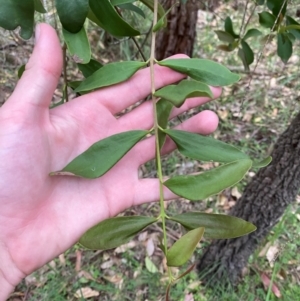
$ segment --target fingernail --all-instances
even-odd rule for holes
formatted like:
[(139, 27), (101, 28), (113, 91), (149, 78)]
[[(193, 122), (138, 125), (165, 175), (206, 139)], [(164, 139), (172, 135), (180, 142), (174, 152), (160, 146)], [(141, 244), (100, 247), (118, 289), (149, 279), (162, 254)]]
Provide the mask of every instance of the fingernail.
[(35, 30), (35, 45), (37, 43), (40, 35), (40, 24), (37, 24)]

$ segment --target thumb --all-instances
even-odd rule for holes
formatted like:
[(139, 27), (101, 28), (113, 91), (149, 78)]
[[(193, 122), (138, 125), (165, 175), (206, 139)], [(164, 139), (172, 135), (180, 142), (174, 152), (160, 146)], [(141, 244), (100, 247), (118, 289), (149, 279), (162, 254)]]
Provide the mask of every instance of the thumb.
[(60, 43), (55, 30), (50, 26), (46, 24), (38, 24), (36, 28), (36, 43), (32, 54), (25, 68), (24, 72), (13, 93), (7, 102), (7, 106), (13, 106), (17, 109), (35, 114), (37, 110), (48, 109), (55, 89), (57, 85), (61, 72), (62, 66), (62, 53)]

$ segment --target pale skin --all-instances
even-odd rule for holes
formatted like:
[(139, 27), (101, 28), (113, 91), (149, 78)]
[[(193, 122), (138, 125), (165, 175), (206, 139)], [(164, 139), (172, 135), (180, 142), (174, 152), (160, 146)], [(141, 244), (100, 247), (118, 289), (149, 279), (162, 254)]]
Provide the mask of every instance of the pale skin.
[[(36, 44), (32, 55), (26, 66), (26, 70), (11, 96), (0, 109), (0, 297), (0, 301), (7, 299), (14, 288), (24, 277), (45, 264), (75, 244), (83, 233), (98, 222), (113, 216), (134, 205), (155, 201), (159, 199), (158, 179), (138, 179), (138, 166), (155, 157), (154, 139), (150, 138), (139, 143), (107, 173), (100, 178), (93, 180), (64, 176), (49, 177), (50, 172), (62, 169), (65, 165), (95, 142), (116, 133), (138, 129), (150, 129), (153, 125), (152, 102), (146, 102), (134, 110), (118, 119), (113, 116), (151, 93), (149, 68), (137, 72), (129, 81), (82, 96), (49, 111), (49, 106), (60, 76), (62, 67), (62, 56), (60, 43), (54, 30), (46, 24), (39, 24), (36, 34)], [(178, 126), (179, 129), (205, 134), (209, 134), (217, 128), (218, 117), (212, 111), (203, 111)], [(176, 82), (184, 76), (164, 67), (155, 66), (156, 88)], [(208, 98), (194, 98), (186, 101), (182, 107), (171, 112), (173, 117), (189, 109), (207, 102)], [(162, 152), (166, 153), (172, 151), (176, 146), (168, 140)], [(167, 188), (164, 192), (166, 199), (176, 198)], [(218, 88), (211, 88), (216, 98), (222, 91)]]

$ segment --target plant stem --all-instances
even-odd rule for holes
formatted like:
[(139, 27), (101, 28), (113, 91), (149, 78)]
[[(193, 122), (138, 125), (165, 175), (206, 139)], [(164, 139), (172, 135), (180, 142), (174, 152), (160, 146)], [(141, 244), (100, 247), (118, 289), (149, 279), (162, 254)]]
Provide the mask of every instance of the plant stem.
[[(154, 72), (155, 54), (155, 45), (156, 33), (152, 32), (151, 48), (150, 61), (151, 85), (151, 89), (153, 106), (154, 124), (155, 142), (156, 152), (157, 172), (159, 180), (160, 198), (160, 215), (162, 223), (163, 235), (163, 240), (164, 250), (165, 256), (167, 253), (167, 246), (166, 223), (166, 215), (164, 207), (163, 183), (162, 169), (161, 165), (161, 161), (160, 148), (158, 136), (159, 134), (159, 128), (157, 116), (157, 111), (156, 107), (157, 99), (154, 95), (155, 91), (155, 76)], [(158, 0), (154, 0), (154, 7), (153, 28), (157, 22), (157, 14)]]
[(66, 102), (68, 102), (69, 98), (68, 100), (68, 88), (67, 71), (67, 58), (66, 53), (67, 47), (66, 43), (64, 43), (63, 48), (63, 70), (64, 86), (64, 94)]

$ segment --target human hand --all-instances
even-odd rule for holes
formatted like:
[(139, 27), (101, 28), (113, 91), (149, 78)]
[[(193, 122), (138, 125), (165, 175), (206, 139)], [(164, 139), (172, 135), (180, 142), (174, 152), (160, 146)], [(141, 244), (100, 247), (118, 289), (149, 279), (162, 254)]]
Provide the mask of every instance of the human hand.
[[(49, 172), (61, 169), (75, 157), (99, 140), (116, 133), (137, 129), (150, 129), (153, 123), (152, 102), (145, 102), (134, 110), (117, 119), (113, 116), (150, 94), (150, 72), (148, 68), (137, 72), (129, 81), (82, 96), (49, 111), (49, 106), (62, 69), (62, 56), (59, 41), (54, 30), (46, 24), (40, 24), (37, 34), (37, 43), (25, 71), (14, 92), (0, 110), (0, 288), (0, 300), (4, 300), (22, 278), (29, 274), (72, 246), (84, 232), (97, 223), (118, 213), (131, 206), (159, 200), (159, 184), (157, 179), (138, 179), (138, 167), (154, 157), (154, 139), (150, 138), (140, 142), (108, 172), (100, 178), (93, 180), (64, 176), (49, 177)], [(208, 135), (217, 128), (218, 118), (213, 112), (204, 111), (181, 124), (178, 128)], [(164, 67), (155, 66), (156, 88), (179, 81), (183, 75)], [(182, 107), (171, 112), (173, 117), (191, 108), (207, 102), (209, 98), (194, 98), (186, 101)], [(168, 153), (175, 148), (175, 144), (168, 139), (163, 151)], [(176, 196), (166, 189), (164, 193), (167, 200)], [(218, 96), (222, 90), (213, 87), (214, 97)]]

